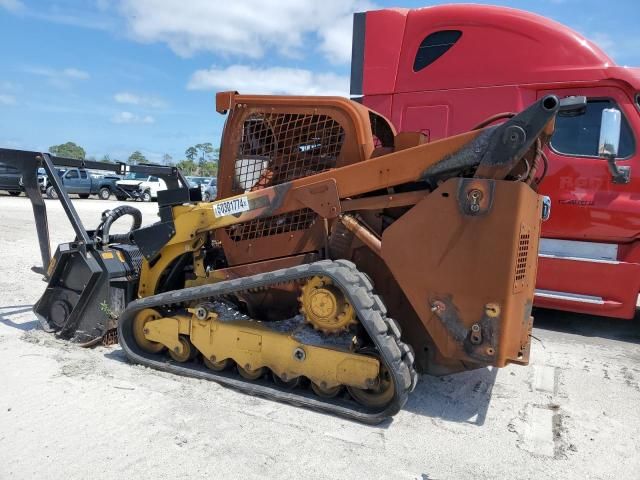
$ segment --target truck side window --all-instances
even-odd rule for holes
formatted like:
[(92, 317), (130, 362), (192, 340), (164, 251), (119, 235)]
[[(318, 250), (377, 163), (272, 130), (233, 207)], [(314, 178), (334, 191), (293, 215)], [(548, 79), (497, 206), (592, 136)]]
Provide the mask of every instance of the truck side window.
[[(600, 132), (602, 110), (608, 108), (615, 108), (620, 109), (616, 103), (610, 100), (588, 100), (586, 112), (582, 115), (576, 116), (560, 116), (556, 117), (555, 131), (551, 140), (551, 146), (557, 153), (578, 156), (598, 157), (598, 147)], [(626, 158), (632, 155), (635, 149), (633, 133), (623, 113), (622, 115), (621, 133), (618, 158)]]
[(152, 177), (149, 177), (149, 181), (152, 182), (159, 182), (159, 178), (154, 176), (150, 176)]
[(67, 173), (66, 178), (69, 179), (75, 179), (79, 178), (78, 171), (76, 170), (71, 170)]
[(414, 62), (413, 71), (417, 72), (423, 69), (435, 61), (443, 55), (458, 41), (462, 34), (460, 30), (442, 30), (429, 35), (423, 40), (418, 49)]
[(0, 164), (0, 173), (7, 174), (18, 174), (19, 172), (17, 168), (8, 165)]
[(87, 173), (86, 171), (80, 171), (80, 176), (82, 179), (86, 179), (88, 178)]

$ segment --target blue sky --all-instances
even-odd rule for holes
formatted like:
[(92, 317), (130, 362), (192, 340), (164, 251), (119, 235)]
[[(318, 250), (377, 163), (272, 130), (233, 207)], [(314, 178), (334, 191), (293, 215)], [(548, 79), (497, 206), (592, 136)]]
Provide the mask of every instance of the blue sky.
[[(81, 144), (91, 156), (124, 159), (134, 150), (141, 150), (150, 160), (158, 160), (166, 153), (179, 160), (188, 146), (206, 141), (218, 144), (224, 118), (215, 112), (214, 91), (232, 89), (248, 93), (348, 94), (348, 84), (352, 12), (376, 8), (429, 6), (436, 2), (405, 0), (396, 1), (340, 0), (307, 1), (297, 0), (95, 0), (0, 0), (0, 147), (41, 150), (69, 140)], [(640, 3), (636, 0), (609, 1), (593, 0), (492, 1), (491, 3), (534, 11), (568, 25), (600, 44), (620, 64), (640, 66)]]

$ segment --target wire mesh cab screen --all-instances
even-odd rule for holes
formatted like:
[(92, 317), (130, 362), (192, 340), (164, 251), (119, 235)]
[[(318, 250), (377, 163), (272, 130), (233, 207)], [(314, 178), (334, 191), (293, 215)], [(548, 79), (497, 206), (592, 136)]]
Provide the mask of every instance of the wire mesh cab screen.
[[(248, 192), (271, 188), (334, 169), (338, 169), (368, 160), (374, 149), (373, 136), (384, 137), (382, 127), (372, 132), (372, 112), (362, 105), (343, 98), (330, 97), (242, 95), (234, 92), (220, 92), (216, 98), (216, 111), (228, 114), (221, 144), (218, 178), (218, 198), (222, 199)], [(230, 266), (319, 251), (326, 246), (326, 228), (316, 212), (309, 208), (273, 214), (264, 212), (264, 216), (216, 230), (215, 237), (223, 245), (227, 261)], [(268, 196), (277, 202), (286, 201), (289, 189), (274, 189)], [(375, 126), (388, 121), (375, 117)], [(393, 126), (386, 125), (393, 138)]]
[(260, 112), (249, 115), (244, 121), (237, 152), (232, 190), (234, 194), (265, 188), (318, 173), (335, 167), (344, 141), (345, 134), (341, 125), (330, 116), (321, 114), (297, 114)]

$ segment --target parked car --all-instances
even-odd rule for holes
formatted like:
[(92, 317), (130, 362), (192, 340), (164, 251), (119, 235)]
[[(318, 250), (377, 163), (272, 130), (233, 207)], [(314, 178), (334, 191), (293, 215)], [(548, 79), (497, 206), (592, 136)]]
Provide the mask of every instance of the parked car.
[(196, 176), (187, 176), (186, 178), (191, 188), (195, 187), (199, 187), (201, 191), (202, 197), (204, 200), (205, 192), (206, 188), (210, 181), (212, 177)]
[[(92, 178), (86, 169), (70, 168), (57, 170), (63, 185), (68, 194), (77, 194), (81, 198), (85, 199), (92, 195), (96, 195), (101, 199), (108, 200), (112, 193), (116, 193), (116, 178)], [(59, 196), (53, 186), (47, 179), (46, 193), (48, 198), (55, 199)]]
[(18, 196), (22, 191), (22, 183), (21, 176), (17, 169), (7, 166), (0, 164), (0, 190), (8, 191), (10, 195), (14, 196)]
[(118, 189), (116, 193), (116, 198), (121, 201), (129, 198), (138, 199), (148, 202), (157, 199), (158, 191), (167, 189), (166, 183), (161, 179), (157, 177), (139, 173), (128, 173), (124, 179), (116, 182)]
[(214, 177), (210, 179), (208, 183), (205, 185), (203, 193), (203, 200), (207, 202), (212, 201), (216, 198), (217, 194), (217, 178)]
[(205, 185), (210, 181), (210, 177), (198, 176), (187, 176), (186, 178), (190, 185), (192, 187)]
[(48, 177), (44, 168), (40, 167), (37, 172), (37, 179), (40, 190), (42, 193), (46, 193), (46, 191), (49, 185)]

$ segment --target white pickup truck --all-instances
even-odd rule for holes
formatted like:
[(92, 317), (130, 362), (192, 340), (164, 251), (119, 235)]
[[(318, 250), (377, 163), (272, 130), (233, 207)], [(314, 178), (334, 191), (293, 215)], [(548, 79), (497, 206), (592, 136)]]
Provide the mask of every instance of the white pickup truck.
[(147, 202), (157, 199), (158, 191), (167, 189), (165, 182), (161, 179), (157, 177), (139, 173), (129, 173), (123, 179), (116, 182), (119, 189), (116, 195), (118, 200), (125, 200), (128, 198), (138, 199)]

